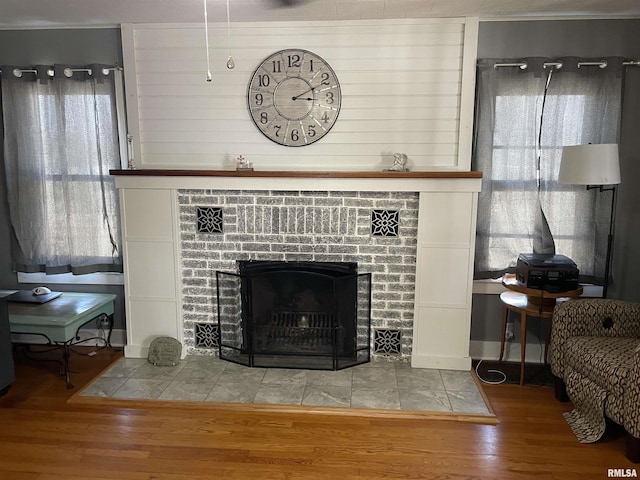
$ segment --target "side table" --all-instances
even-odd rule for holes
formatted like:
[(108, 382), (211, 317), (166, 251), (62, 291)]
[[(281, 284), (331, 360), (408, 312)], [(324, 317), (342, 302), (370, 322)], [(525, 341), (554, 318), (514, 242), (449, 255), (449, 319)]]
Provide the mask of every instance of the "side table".
[[(524, 287), (517, 283), (515, 276), (507, 274), (502, 278), (502, 283), (509, 291), (501, 293), (500, 298), (503, 304), (501, 345), (499, 363), (503, 360), (507, 322), (509, 310), (520, 314), (520, 342), (521, 348), (520, 385), (524, 385), (524, 375), (526, 348), (527, 326), (527, 317), (531, 316), (541, 319), (551, 319), (556, 303), (580, 296), (583, 291), (582, 286), (575, 290), (555, 293)], [(549, 330), (545, 337), (544, 360), (546, 366), (550, 334)]]
[[(49, 345), (54, 345), (62, 348), (62, 370), (61, 374), (65, 377), (67, 388), (73, 388), (70, 378), (69, 361), (71, 349), (75, 341), (79, 339), (79, 331), (90, 322), (99, 317), (105, 317), (109, 325), (109, 335), (107, 339), (107, 345), (110, 340), (110, 333), (113, 326), (114, 303), (116, 298), (115, 294), (86, 293), (66, 292), (61, 296), (43, 304), (17, 303), (9, 302), (8, 308), (10, 332), (14, 334), (36, 335), (44, 338)], [(0, 290), (0, 297), (6, 297), (16, 291), (6, 291)]]

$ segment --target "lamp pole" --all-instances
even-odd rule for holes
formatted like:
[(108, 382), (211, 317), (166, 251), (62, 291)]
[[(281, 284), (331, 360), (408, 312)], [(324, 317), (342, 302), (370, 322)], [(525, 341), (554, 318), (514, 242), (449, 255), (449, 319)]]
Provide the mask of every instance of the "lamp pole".
[(607, 298), (611, 264), (612, 260), (612, 256), (614, 233), (616, 198), (616, 187), (614, 186), (606, 188), (602, 185), (598, 186), (587, 186), (588, 191), (590, 189), (598, 188), (600, 192), (611, 191), (612, 195), (609, 230), (607, 240), (607, 245), (604, 276), (602, 298)]

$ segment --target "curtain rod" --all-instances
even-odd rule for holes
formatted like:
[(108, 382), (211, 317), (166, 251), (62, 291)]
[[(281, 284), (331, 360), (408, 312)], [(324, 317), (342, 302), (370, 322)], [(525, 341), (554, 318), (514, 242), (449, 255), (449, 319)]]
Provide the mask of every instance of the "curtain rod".
[[(528, 64), (525, 60), (521, 62), (509, 63), (495, 63), (493, 68), (510, 67), (517, 67), (523, 70), (528, 69)], [(589, 66), (597, 66), (600, 68), (606, 68), (608, 64), (607, 61), (603, 61), (587, 62), (578, 62), (577, 64), (578, 68)], [(543, 68), (554, 67), (558, 69), (562, 68), (563, 63), (560, 61), (556, 62), (547, 62), (543, 63)], [(622, 62), (622, 66), (640, 66), (640, 59), (635, 61), (628, 61)]]
[[(526, 70), (528, 68), (528, 64), (525, 60), (521, 62), (511, 63), (498, 63), (494, 64), (494, 68), (505, 67), (517, 67), (522, 70)], [(562, 68), (563, 64), (562, 62), (543, 62), (543, 68), (554, 67), (558, 69)]]
[[(72, 68), (68, 67), (63, 70), (64, 77), (71, 78), (75, 72), (86, 72), (90, 75), (93, 75), (93, 72), (91, 68)], [(15, 77), (20, 78), (25, 73), (38, 73), (38, 71), (34, 69), (24, 69), (14, 68), (12, 72)], [(105, 67), (101, 70), (103, 75), (108, 75), (112, 71), (121, 71), (124, 69), (121, 67)], [(55, 73), (54, 68), (47, 68), (47, 75), (50, 77), (54, 77)], [(0, 74), (2, 71), (0, 68)]]

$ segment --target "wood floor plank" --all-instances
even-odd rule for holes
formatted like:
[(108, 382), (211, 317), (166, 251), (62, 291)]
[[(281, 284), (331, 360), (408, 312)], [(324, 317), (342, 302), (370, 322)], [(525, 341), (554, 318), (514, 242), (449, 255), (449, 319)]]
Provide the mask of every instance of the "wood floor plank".
[[(550, 387), (508, 385), (484, 385), (483, 390), (500, 422), (496, 425), (473, 423), (469, 419), (401, 418), (379, 412), (375, 415), (315, 413), (306, 409), (269, 410), (233, 408), (212, 404), (203, 409), (194, 405), (184, 408), (170, 402), (155, 407), (152, 401), (134, 406), (68, 402), (76, 390), (68, 391), (54, 368), (18, 359), (16, 380), (8, 394), (0, 399), (0, 478), (14, 480), (83, 480), (87, 479), (150, 480), (206, 479), (313, 480), (437, 479), (442, 480), (567, 480), (607, 478), (608, 468), (639, 468), (624, 457), (624, 431), (610, 427), (602, 441), (587, 446), (578, 442), (561, 415), (572, 406), (557, 402)], [(93, 357), (72, 356), (73, 383), (80, 389), (120, 356), (119, 352), (103, 350)]]

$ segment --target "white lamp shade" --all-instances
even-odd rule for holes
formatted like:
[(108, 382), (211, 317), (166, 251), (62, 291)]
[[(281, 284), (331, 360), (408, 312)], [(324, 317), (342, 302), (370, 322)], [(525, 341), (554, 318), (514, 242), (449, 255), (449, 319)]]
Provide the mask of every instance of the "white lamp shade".
[(558, 182), (562, 184), (593, 185), (621, 184), (618, 149), (618, 144), (586, 144), (588, 145), (564, 146), (562, 154)]

